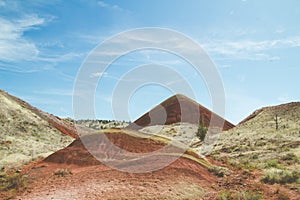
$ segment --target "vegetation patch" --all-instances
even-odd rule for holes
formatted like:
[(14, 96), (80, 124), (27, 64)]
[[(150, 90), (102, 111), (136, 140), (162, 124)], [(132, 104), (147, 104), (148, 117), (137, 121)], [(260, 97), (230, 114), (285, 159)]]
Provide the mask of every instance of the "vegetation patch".
[(61, 168), (57, 170), (54, 172), (54, 176), (55, 175), (59, 177), (63, 177), (74, 174), (67, 168)]
[(225, 167), (213, 166), (213, 167), (209, 169), (209, 172), (215, 173), (213, 174), (219, 177), (225, 177), (223, 176), (227, 175), (225, 176), (230, 175), (230, 171), (226, 168)]
[(27, 188), (27, 187), (29, 180), (27, 177), (18, 173), (9, 174), (5, 172), (0, 172), (0, 198), (6, 199), (10, 199), (18, 192), (22, 191)]
[(262, 177), (261, 181), (265, 183), (272, 184), (278, 183), (281, 184), (294, 183), (298, 183), (299, 181), (300, 176), (300, 172), (296, 171), (278, 170), (272, 170), (268, 172)]
[(281, 161), (284, 163), (289, 165), (299, 163), (299, 158), (293, 153), (288, 153), (286, 154), (281, 157)]
[(223, 190), (219, 192), (217, 196), (217, 200), (262, 200), (263, 198), (262, 194), (256, 191), (247, 191), (245, 190), (241, 191), (237, 191)]
[(271, 159), (273, 160), (268, 160), (265, 165), (265, 168), (279, 168), (279, 165), (277, 160), (275, 159)]
[(209, 129), (205, 126), (204, 119), (202, 118), (199, 124), (198, 129), (196, 134), (197, 136), (200, 140), (200, 141), (204, 141), (205, 138), (208, 130)]

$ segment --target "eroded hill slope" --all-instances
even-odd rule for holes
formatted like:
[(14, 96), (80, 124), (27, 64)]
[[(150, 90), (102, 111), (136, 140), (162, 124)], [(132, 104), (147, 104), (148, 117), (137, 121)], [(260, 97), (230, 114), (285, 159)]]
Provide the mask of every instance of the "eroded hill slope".
[(33, 107), (27, 103), (0, 90), (0, 167), (10, 167), (22, 165), (23, 163), (39, 157), (44, 157), (70, 144), (75, 136), (75, 129), (67, 122), (47, 113), (41, 111)]

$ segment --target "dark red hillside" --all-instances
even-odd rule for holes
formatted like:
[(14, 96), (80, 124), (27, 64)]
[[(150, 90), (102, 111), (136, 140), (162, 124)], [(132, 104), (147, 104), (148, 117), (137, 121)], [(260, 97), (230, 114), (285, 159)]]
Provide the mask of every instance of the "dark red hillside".
[(223, 130), (227, 130), (233, 128), (234, 126), (233, 124), (225, 120), (208, 109), (187, 97), (183, 95), (178, 94), (169, 98), (138, 119), (132, 123), (127, 127), (128, 129), (137, 130), (144, 127), (148, 126), (159, 125), (166, 125), (181, 122), (186, 122), (190, 123), (197, 124), (203, 119), (204, 125), (208, 127), (209, 126), (212, 115), (216, 115), (215, 116), (218, 122), (224, 120)]

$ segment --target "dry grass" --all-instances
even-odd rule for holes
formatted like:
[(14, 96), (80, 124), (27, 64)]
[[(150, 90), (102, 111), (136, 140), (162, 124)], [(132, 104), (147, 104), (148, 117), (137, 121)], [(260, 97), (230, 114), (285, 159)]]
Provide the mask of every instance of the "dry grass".
[(268, 171), (267, 171), (263, 177), (261, 178), (262, 182), (270, 184), (274, 184), (276, 183), (283, 184), (294, 183), (298, 183), (299, 181), (300, 176), (300, 172), (298, 171), (293, 171), (283, 170), (273, 169)]
[(0, 168), (5, 166), (7, 168), (19, 166), (33, 159), (46, 156), (66, 146), (71, 143), (73, 139), (63, 134), (53, 127), (46, 121), (42, 119), (30, 110), (20, 104), (4, 92), (0, 91), (0, 162)]
[(54, 175), (59, 177), (63, 177), (74, 174), (67, 168), (63, 168), (56, 170), (54, 173)]
[(26, 189), (29, 182), (29, 180), (26, 175), (22, 175), (19, 173), (11, 173), (1, 172), (0, 175), (0, 199), (12, 199), (17, 193), (25, 190)]
[[(212, 153), (212, 157), (216, 159), (224, 162), (240, 169), (249, 170), (260, 170), (264, 172), (264, 174), (261, 178), (262, 182), (270, 184), (278, 183), (283, 185), (290, 184), (289, 188), (300, 188), (299, 177), (299, 173), (295, 173), (300, 169), (300, 164), (299, 160), (300, 156), (300, 103), (292, 103), (288, 104), (264, 108), (257, 111), (246, 121), (234, 128), (221, 134), (219, 139)], [(276, 130), (276, 123), (274, 118), (277, 114), (278, 118), (279, 127)]]
[(239, 191), (223, 190), (219, 192), (217, 196), (217, 200), (260, 200), (264, 199), (262, 195), (259, 192), (255, 191), (246, 191), (248, 190)]

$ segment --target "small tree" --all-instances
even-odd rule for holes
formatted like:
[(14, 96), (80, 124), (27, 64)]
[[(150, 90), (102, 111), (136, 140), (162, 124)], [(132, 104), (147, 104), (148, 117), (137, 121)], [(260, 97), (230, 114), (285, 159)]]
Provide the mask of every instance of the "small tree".
[(204, 141), (205, 138), (207, 133), (208, 129), (205, 125), (204, 121), (204, 117), (201, 117), (198, 127), (197, 134), (196, 134), (198, 138), (202, 141)]
[(276, 116), (274, 118), (276, 129), (277, 131), (279, 127), (278, 117), (277, 113)]

